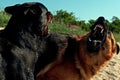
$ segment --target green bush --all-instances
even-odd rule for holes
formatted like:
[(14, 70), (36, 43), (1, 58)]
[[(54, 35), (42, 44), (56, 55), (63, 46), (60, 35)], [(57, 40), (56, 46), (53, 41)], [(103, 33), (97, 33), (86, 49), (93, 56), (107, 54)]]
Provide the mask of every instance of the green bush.
[(10, 15), (2, 11), (0, 13), (0, 27), (5, 27), (7, 25), (9, 18), (10, 20)]
[(49, 25), (50, 32), (60, 33), (65, 34), (83, 34), (87, 32), (81, 29), (82, 28), (72, 29), (65, 25), (63, 24), (53, 23)]
[(114, 34), (116, 41), (120, 42), (120, 33), (115, 33), (114, 31), (113, 35)]

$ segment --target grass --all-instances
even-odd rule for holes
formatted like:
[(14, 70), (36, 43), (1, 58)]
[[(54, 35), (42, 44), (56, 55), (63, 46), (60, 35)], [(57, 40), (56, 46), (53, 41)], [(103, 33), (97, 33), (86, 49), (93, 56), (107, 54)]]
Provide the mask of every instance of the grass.
[(120, 42), (120, 33), (113, 33), (117, 42)]
[[(80, 28), (76, 29), (72, 29), (68, 27), (67, 27), (64, 25), (59, 24), (55, 23), (53, 23), (49, 25), (49, 28), (51, 32), (59, 33), (64, 34), (86, 34), (88, 32), (83, 30)], [(117, 42), (120, 42), (120, 33), (115, 33), (113, 32), (114, 35)]]
[(81, 29), (82, 28), (72, 29), (64, 25), (59, 24), (55, 23), (53, 23), (49, 25), (49, 28), (51, 32), (59, 33), (64, 34), (85, 34), (87, 32)]

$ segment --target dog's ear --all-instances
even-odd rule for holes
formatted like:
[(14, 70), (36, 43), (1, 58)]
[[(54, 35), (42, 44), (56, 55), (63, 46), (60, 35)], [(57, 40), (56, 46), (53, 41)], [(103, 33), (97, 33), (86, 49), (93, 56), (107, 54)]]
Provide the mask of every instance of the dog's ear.
[(20, 13), (20, 12), (24, 14), (24, 15), (33, 14), (37, 14), (37, 11), (33, 9), (35, 8), (32, 9), (30, 8), (27, 8), (25, 5), (17, 4), (13, 6), (9, 6), (5, 8), (5, 12), (6, 12), (13, 15), (14, 14), (18, 13), (19, 15)]
[(119, 53), (120, 49), (119, 45), (117, 43), (117, 55)]
[(53, 17), (52, 13), (48, 11), (46, 14), (47, 16), (47, 21), (48, 23), (52, 23)]
[(112, 52), (115, 53), (116, 52), (118, 54), (120, 50), (120, 48), (119, 43), (116, 43), (116, 41), (112, 32), (109, 31), (108, 33), (110, 38), (111, 38), (112, 46)]
[(10, 14), (14, 14), (19, 10), (18, 6), (19, 8), (20, 4), (17, 4), (13, 6), (9, 6), (5, 8), (5, 12), (9, 13)]

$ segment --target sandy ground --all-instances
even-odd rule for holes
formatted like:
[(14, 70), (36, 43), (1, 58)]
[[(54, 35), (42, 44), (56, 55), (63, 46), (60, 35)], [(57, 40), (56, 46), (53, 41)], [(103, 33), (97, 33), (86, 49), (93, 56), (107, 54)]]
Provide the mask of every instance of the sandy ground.
[[(101, 71), (97, 74), (99, 75), (97, 75), (91, 80), (120, 80), (120, 52), (119, 54), (115, 54), (113, 58), (109, 61), (108, 65), (101, 69)], [(119, 44), (119, 46), (120, 46), (120, 45)]]
[(0, 30), (5, 29), (2, 27), (0, 27)]

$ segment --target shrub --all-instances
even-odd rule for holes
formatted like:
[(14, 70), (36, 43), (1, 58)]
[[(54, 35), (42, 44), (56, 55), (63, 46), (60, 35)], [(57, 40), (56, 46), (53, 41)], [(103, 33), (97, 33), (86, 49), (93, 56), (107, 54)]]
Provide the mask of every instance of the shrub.
[(1, 11), (0, 14), (0, 27), (5, 27), (7, 25), (9, 18), (10, 20), (10, 15), (5, 12)]

